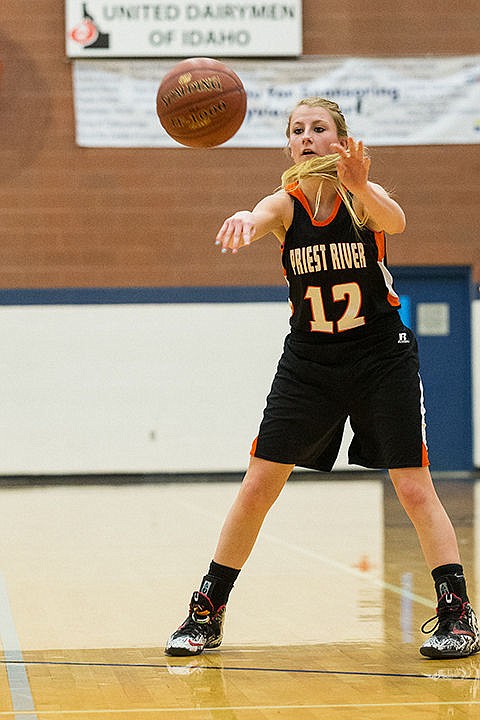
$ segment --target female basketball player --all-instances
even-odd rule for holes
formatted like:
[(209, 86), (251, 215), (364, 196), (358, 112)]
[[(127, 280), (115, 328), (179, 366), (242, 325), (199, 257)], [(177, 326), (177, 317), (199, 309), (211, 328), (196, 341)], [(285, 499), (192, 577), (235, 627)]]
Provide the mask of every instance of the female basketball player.
[(480, 640), (476, 619), (468, 597), (454, 529), (434, 489), (428, 466), (422, 390), (415, 337), (400, 321), (398, 297), (393, 289), (391, 276), (384, 263), (385, 235), (401, 233), (406, 225), (403, 211), (381, 186), (369, 180), (370, 161), (361, 143), (349, 138), (344, 116), (336, 103), (320, 98), (306, 98), (293, 109), (287, 127), (288, 146), (294, 165), (282, 176), (282, 188), (260, 201), (252, 211), (239, 211), (224, 221), (216, 239), (222, 250), (235, 252), (271, 232), (279, 239), (292, 308), (291, 331), (287, 337), (243, 483), (224, 524), (214, 558), (198, 590), (193, 593), (188, 618), (166, 643), (167, 655), (194, 655), (221, 644), (226, 603), (238, 574), (250, 554), (266, 514), (278, 496), (295, 465), (325, 471), (331, 470), (339, 450), (345, 422), (349, 416), (354, 436), (349, 449), (349, 462), (371, 468), (387, 468), (399, 499), (415, 527), (427, 565), (432, 572), (438, 599), (436, 632), (419, 648), (424, 656), (438, 658), (465, 657), (480, 650)]

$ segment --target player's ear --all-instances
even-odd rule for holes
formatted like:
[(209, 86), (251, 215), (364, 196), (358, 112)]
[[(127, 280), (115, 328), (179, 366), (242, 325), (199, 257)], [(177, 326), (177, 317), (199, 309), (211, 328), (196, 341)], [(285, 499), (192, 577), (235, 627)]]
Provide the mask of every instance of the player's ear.
[(339, 140), (339, 144), (346, 149), (348, 148), (348, 138), (346, 137), (341, 137)]

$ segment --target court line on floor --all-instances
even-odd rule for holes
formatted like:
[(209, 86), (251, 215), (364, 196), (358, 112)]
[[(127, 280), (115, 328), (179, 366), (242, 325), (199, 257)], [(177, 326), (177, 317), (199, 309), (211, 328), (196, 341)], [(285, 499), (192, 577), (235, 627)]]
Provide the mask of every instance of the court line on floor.
[(5, 579), (0, 572), (0, 640), (2, 644), (13, 710), (10, 714), (17, 720), (27, 717), (31, 720), (37, 719), (34, 702), (18, 637), (11, 609)]
[[(227, 672), (274, 673), (322, 675), (326, 676), (331, 675), (368, 677), (421, 679), (432, 680), (458, 680), (474, 682), (480, 682), (480, 675), (453, 675), (443, 674), (437, 671), (432, 674), (424, 673), (412, 673), (348, 670), (340, 670), (305, 668), (288, 668), (237, 666), (219, 666), (207, 664), (178, 664), (168, 663), (164, 664), (156, 663), (129, 663), (97, 661), (22, 660), (21, 664), (25, 666), (43, 666), (84, 667), (90, 668), (99, 667), (126, 668), (137, 669), (186, 670), (201, 670)], [(14, 664), (19, 661), (11, 660), (0, 660), (0, 665)]]
[[(233, 711), (237, 712), (246, 711), (246, 712), (272, 710), (319, 710), (377, 708), (408, 708), (415, 707), (420, 708), (425, 707), (480, 706), (480, 700), (464, 700), (460, 701), (420, 701), (381, 703), (343, 703), (321, 704), (285, 705), (221, 706), (211, 706), (153, 708), (124, 708), (60, 710), (45, 710), (39, 711), (42, 716), (93, 715), (123, 715), (135, 713), (171, 713), (218, 712)], [(0, 711), (0, 717), (14, 716), (12, 712)], [(32, 720), (33, 714), (26, 712), (25, 716)]]
[[(304, 556), (321, 562), (360, 579), (369, 582), (374, 585), (429, 608), (434, 608), (434, 602), (430, 599), (424, 597), (411, 592), (406, 588), (389, 583), (375, 577), (369, 572), (362, 571), (356, 568), (335, 560), (319, 552), (286, 540), (266, 531), (262, 530), (261, 537), (273, 543), (295, 552)], [(198, 505), (184, 500), (180, 500), (179, 504), (194, 510), (196, 515), (202, 515), (210, 519), (220, 520), (220, 516), (216, 514), (198, 507)]]
[(262, 535), (271, 542), (287, 549), (292, 550), (309, 558), (318, 560), (337, 569), (347, 573), (362, 580), (366, 580), (375, 586), (384, 589), (411, 600), (419, 604), (432, 608), (435, 604), (430, 600), (411, 592), (404, 588), (377, 578), (367, 571), (363, 571), (340, 562), (318, 552), (285, 540), (267, 532)]

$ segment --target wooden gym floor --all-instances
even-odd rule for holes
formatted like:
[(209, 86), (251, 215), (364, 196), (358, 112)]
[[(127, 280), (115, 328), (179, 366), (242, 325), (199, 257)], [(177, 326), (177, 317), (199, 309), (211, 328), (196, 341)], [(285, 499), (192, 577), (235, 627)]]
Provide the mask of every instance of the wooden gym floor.
[[(401, 720), (480, 718), (480, 655), (461, 661), (432, 661), (420, 657), (421, 624), (434, 614), (433, 588), (413, 532), (382, 474), (325, 477), (299, 474), (288, 485), (268, 517), (253, 554), (237, 582), (229, 603), (224, 646), (196, 658), (168, 658), (162, 653), (166, 637), (185, 618), (189, 597), (208, 565), (220, 526), (237, 488), (237, 482), (17, 486), (1, 485), (0, 641), (0, 720)], [(471, 601), (480, 608), (476, 581), (479, 577), (480, 500), (478, 480), (443, 479), (436, 485), (455, 523), (465, 564), (468, 568)]]

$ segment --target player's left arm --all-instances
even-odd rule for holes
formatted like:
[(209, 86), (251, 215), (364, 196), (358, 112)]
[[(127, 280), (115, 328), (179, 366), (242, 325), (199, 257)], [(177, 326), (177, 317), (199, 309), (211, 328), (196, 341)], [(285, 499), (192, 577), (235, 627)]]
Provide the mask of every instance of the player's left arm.
[(406, 224), (405, 214), (400, 206), (396, 201), (392, 199), (383, 187), (368, 180), (365, 190), (360, 193), (354, 194), (353, 199), (354, 208), (359, 217), (367, 217), (366, 225), (370, 230), (379, 231), (383, 230), (390, 235), (401, 233), (404, 231)]
[(363, 141), (356, 142), (349, 136), (346, 146), (339, 143), (332, 144), (332, 149), (340, 155), (337, 165), (337, 171), (339, 180), (353, 195), (354, 208), (358, 216), (367, 218), (367, 227), (378, 231), (383, 230), (389, 234), (395, 234), (403, 232), (406, 224), (404, 212), (398, 203), (392, 199), (384, 188), (368, 179), (371, 160), (364, 152)]

